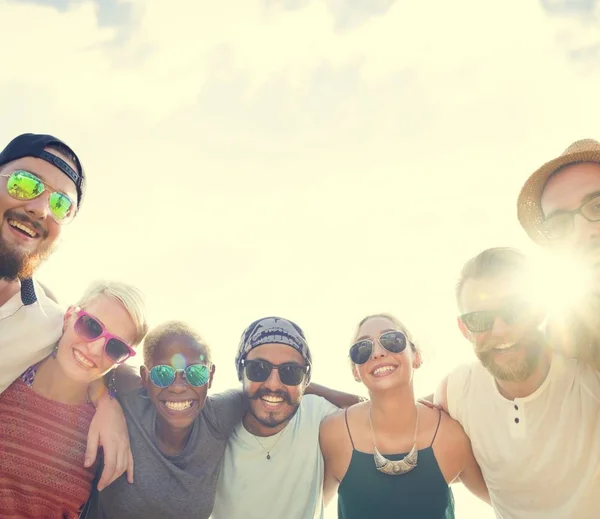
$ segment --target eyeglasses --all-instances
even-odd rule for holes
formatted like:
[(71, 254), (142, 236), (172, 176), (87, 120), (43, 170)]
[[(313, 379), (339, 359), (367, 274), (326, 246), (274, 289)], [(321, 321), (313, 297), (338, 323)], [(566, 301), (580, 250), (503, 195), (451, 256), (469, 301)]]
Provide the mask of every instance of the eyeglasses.
[(516, 324), (531, 316), (532, 305), (525, 301), (515, 301), (498, 310), (482, 311), (477, 311), (464, 314), (459, 317), (470, 332), (477, 333), (481, 333), (492, 329), (497, 318), (500, 317), (508, 325)]
[[(383, 348), (392, 353), (400, 353), (405, 350), (408, 341), (404, 333), (397, 331), (388, 331), (383, 333), (379, 336), (378, 341)], [(371, 339), (361, 339), (350, 348), (349, 356), (354, 363), (358, 365), (364, 364), (371, 357), (375, 342)]]
[(204, 385), (209, 381), (210, 369), (206, 364), (192, 364), (183, 369), (176, 369), (169, 365), (156, 365), (150, 369), (150, 379), (153, 384), (160, 388), (165, 388), (171, 386), (175, 381), (178, 372), (182, 372), (185, 380), (188, 384), (194, 387), (200, 387)]
[(122, 339), (106, 331), (105, 326), (97, 318), (82, 310), (77, 313), (77, 318), (74, 324), (74, 330), (80, 338), (88, 342), (92, 342), (100, 338), (105, 338), (104, 347), (104, 354), (115, 363), (120, 364), (124, 362), (130, 357), (136, 356), (136, 352)]
[(279, 373), (279, 378), (284, 385), (291, 386), (296, 386), (301, 384), (310, 370), (310, 365), (301, 365), (293, 363), (288, 363), (276, 365), (264, 360), (248, 360), (244, 359), (241, 363), (245, 370), (246, 375), (249, 380), (253, 382), (265, 382), (269, 377), (273, 369), (277, 369)]
[(545, 220), (541, 225), (541, 229), (545, 236), (550, 240), (556, 240), (564, 238), (572, 232), (574, 224), (574, 219), (577, 214), (581, 214), (584, 218), (590, 222), (595, 222), (600, 221), (600, 196), (596, 196), (585, 203), (575, 210), (561, 212), (554, 215)]
[(7, 185), (7, 192), (13, 198), (21, 201), (34, 199), (41, 195), (46, 190), (50, 192), (48, 200), (50, 211), (54, 220), (60, 224), (65, 224), (70, 222), (73, 218), (75, 214), (75, 203), (65, 194), (56, 190), (33, 173), (22, 170), (18, 170), (8, 174), (2, 174), (0, 176), (8, 178)]

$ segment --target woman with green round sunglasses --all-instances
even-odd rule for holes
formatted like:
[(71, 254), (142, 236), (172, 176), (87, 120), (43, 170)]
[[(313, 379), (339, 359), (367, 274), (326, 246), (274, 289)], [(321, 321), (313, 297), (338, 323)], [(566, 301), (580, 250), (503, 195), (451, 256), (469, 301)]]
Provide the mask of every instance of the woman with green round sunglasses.
[(239, 423), (245, 410), (243, 395), (240, 390), (208, 395), (215, 371), (209, 347), (194, 330), (182, 322), (168, 322), (151, 331), (144, 340), (144, 364), (140, 369), (141, 381), (119, 369), (116, 376), (117, 390), (127, 421), (135, 467), (135, 482), (131, 484), (121, 477), (100, 493), (95, 493), (92, 499), (88, 516), (108, 519), (125, 517), (146, 519), (194, 517), (200, 519), (208, 519), (212, 512), (217, 480), (228, 437), (235, 425)]
[(70, 222), (76, 214), (76, 205), (70, 197), (54, 188), (45, 182), (33, 173), (23, 170), (17, 170), (10, 173), (5, 173), (0, 176), (7, 178), (6, 190), (11, 197), (17, 200), (25, 201), (34, 199), (41, 195), (46, 191), (50, 193), (48, 199), (50, 212), (55, 221), (60, 224), (65, 224)]

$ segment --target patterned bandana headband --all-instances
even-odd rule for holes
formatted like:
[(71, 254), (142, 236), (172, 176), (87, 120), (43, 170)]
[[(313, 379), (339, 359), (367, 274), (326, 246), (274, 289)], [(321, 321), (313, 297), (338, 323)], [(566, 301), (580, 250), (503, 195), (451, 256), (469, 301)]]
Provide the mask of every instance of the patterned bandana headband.
[(300, 353), (308, 365), (311, 365), (311, 354), (304, 333), (300, 327), (291, 321), (278, 317), (266, 317), (255, 321), (245, 329), (241, 337), (235, 362), (239, 380), (242, 381), (242, 369), (241, 362), (251, 350), (261, 345), (268, 344), (282, 344), (290, 346)]

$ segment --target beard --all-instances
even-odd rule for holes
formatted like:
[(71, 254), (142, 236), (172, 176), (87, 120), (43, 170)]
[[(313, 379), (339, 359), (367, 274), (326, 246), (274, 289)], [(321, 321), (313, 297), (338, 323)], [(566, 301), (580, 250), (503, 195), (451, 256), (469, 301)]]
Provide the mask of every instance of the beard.
[(19, 278), (21, 279), (30, 278), (39, 265), (52, 253), (52, 244), (47, 244), (48, 232), (42, 228), (40, 224), (36, 223), (26, 216), (7, 209), (4, 216), (4, 220), (12, 219), (26, 224), (36, 230), (41, 238), (41, 242), (38, 246), (36, 250), (28, 254), (21, 251), (16, 247), (7, 242), (0, 234), (0, 280), (13, 281)]
[[(289, 422), (296, 413), (299, 407), (302, 395), (300, 395), (296, 401), (292, 400), (289, 394), (283, 391), (276, 391), (274, 392), (263, 389), (259, 389), (255, 393), (251, 394), (244, 390), (244, 394), (249, 403), (248, 409), (251, 415), (263, 426), (269, 428), (276, 428), (282, 424)], [(267, 395), (270, 396), (281, 397), (285, 403), (289, 405), (287, 412), (284, 410), (276, 412), (257, 412), (254, 407), (254, 403), (258, 404), (258, 400)]]
[(567, 356), (575, 357), (589, 364), (595, 369), (600, 369), (600, 293), (595, 290), (585, 295), (568, 309), (559, 315), (553, 317), (549, 324), (550, 337)]
[(524, 358), (516, 360), (512, 362), (500, 364), (494, 360), (495, 353), (491, 349), (494, 345), (489, 345), (486, 351), (480, 352), (476, 352), (477, 356), (482, 364), (495, 379), (510, 382), (522, 382), (528, 379), (534, 372), (539, 365), (542, 358), (543, 352), (546, 346), (541, 336), (536, 340), (525, 343), (518, 343), (513, 347), (524, 349), (525, 354)]

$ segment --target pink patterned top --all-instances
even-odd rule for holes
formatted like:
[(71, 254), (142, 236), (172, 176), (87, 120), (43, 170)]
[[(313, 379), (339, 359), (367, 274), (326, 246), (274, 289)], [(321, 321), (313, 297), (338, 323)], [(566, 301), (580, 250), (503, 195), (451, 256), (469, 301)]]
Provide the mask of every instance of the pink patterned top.
[(29, 388), (24, 380), (18, 379), (0, 395), (0, 518), (16, 517), (25, 518), (78, 518), (78, 512), (89, 496), (96, 467), (88, 469), (83, 467), (89, 426), (96, 410), (91, 404), (69, 405), (46, 399)]

